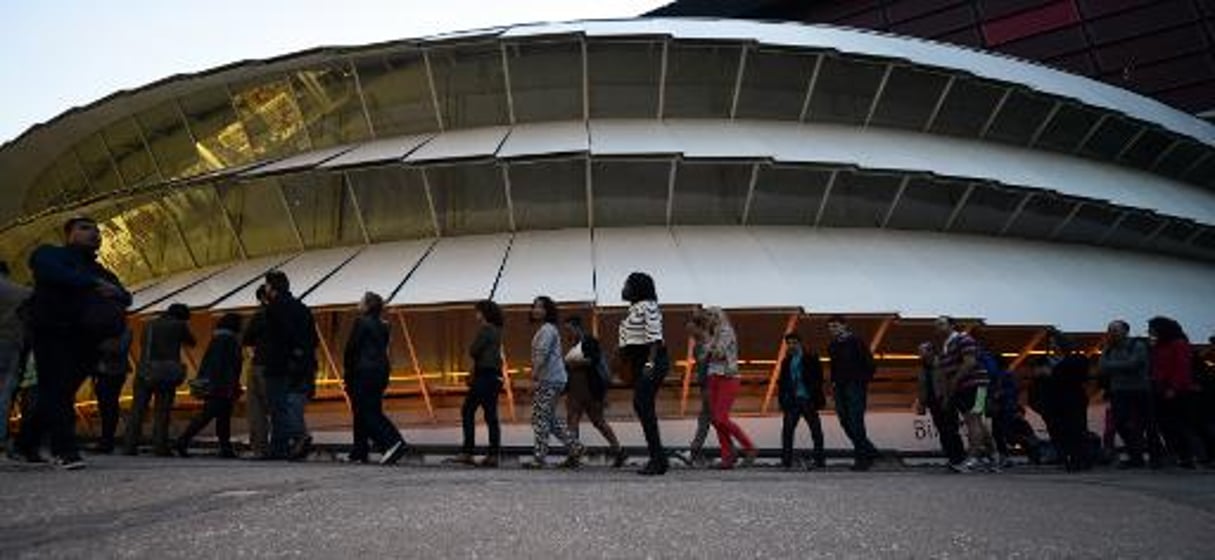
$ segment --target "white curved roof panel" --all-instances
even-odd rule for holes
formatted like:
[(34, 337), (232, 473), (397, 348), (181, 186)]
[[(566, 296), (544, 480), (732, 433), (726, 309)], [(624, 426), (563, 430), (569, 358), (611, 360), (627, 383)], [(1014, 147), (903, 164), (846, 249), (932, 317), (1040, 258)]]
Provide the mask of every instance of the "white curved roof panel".
[[(261, 277), (266, 272), (280, 266), (296, 257), (299, 253), (287, 255), (273, 255), (240, 261), (222, 271), (194, 284), (170, 298), (164, 299), (143, 311), (156, 312), (166, 310), (172, 303), (182, 303), (192, 308), (206, 308), (211, 306)], [(250, 305), (257, 303), (253, 300)]]
[(338, 168), (401, 160), (434, 137), (434, 134), (422, 134), (381, 139), (368, 142), (321, 164), (320, 168)]
[(645, 272), (654, 279), (659, 300), (662, 304), (697, 304), (704, 300), (695, 276), (684, 260), (670, 231), (665, 228), (615, 228), (595, 229), (594, 234), (595, 284), (598, 304), (604, 306), (628, 306), (620, 294), (626, 278), (633, 272)]
[(393, 305), (424, 305), (474, 302), (491, 296), (511, 241), (511, 234), (493, 234), (462, 237), (441, 238), (389, 303)]
[(587, 229), (519, 232), (515, 234), (493, 297), (496, 302), (503, 305), (530, 305), (536, 296), (545, 295), (560, 303), (595, 301), (593, 252), (592, 248), (591, 231)]
[(387, 300), (426, 255), (434, 243), (432, 239), (382, 243), (368, 246), (305, 296), (302, 301), (311, 306), (356, 305), (367, 291), (375, 292)]
[(491, 157), (495, 155), (510, 131), (509, 127), (500, 126), (474, 129), (464, 129), (442, 132), (406, 156), (405, 161), (410, 163), (433, 162), (431, 161)]
[(586, 152), (589, 148), (589, 134), (585, 121), (560, 121), (556, 122), (515, 125), (496, 153), (497, 157), (504, 158)]
[[(340, 247), (306, 252), (274, 268), (286, 274), (291, 284), (292, 292), (298, 297), (306, 295), (318, 284), (358, 253), (362, 246)], [(259, 282), (251, 282), (214, 304), (211, 309), (215, 311), (253, 307), (257, 305), (256, 292)]]

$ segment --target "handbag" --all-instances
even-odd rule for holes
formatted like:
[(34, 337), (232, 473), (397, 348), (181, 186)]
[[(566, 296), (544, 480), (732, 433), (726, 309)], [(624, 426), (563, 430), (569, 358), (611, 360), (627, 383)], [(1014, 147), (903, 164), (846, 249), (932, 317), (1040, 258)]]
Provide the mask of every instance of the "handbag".
[(149, 327), (147, 338), (141, 352), (142, 356), (138, 376), (143, 380), (157, 389), (166, 390), (171, 390), (181, 385), (186, 379), (185, 366), (178, 361), (164, 360), (150, 360), (150, 349), (155, 335), (156, 327)]

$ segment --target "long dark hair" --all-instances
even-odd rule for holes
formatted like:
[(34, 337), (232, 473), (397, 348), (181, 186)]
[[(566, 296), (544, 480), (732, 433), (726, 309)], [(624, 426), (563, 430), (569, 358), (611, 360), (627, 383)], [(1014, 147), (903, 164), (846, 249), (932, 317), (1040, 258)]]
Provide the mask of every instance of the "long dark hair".
[(536, 303), (538, 303), (543, 307), (544, 311), (543, 322), (553, 324), (559, 324), (559, 312), (554, 300), (547, 296), (537, 296), (533, 303), (533, 308)]
[(475, 305), (475, 309), (479, 312), (486, 322), (499, 328), (502, 328), (504, 324), (504, 315), (500, 307), (493, 300), (480, 300)]
[(1158, 342), (1163, 343), (1172, 342), (1176, 340), (1189, 340), (1180, 324), (1175, 320), (1168, 317), (1161, 316), (1157, 316), (1148, 321), (1149, 332), (1155, 335)]
[(382, 314), (384, 306), (384, 301), (383, 297), (376, 293), (368, 291), (363, 297), (367, 309), (366, 310), (367, 315), (379, 318)]
[(633, 272), (626, 279), (622, 291), (622, 298), (631, 304), (643, 301), (657, 301), (657, 297), (655, 284), (651, 276), (643, 272)]

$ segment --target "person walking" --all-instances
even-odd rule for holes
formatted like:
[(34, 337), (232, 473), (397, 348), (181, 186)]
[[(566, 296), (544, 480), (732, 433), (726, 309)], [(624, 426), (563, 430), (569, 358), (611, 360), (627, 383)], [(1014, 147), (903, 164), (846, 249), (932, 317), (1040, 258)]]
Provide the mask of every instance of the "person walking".
[(120, 401), (122, 389), (125, 385), (129, 366), (129, 353), (133, 336), (130, 329), (125, 329), (121, 335), (107, 339), (98, 346), (98, 363), (91, 375), (94, 394), (101, 423), (99, 440), (93, 451), (100, 454), (111, 454), (114, 450), (117, 427), (121, 414)]
[(612, 468), (619, 468), (623, 466), (627, 458), (613, 429), (605, 417), (608, 390), (610, 383), (610, 374), (598, 340), (584, 328), (579, 317), (571, 316), (565, 319), (564, 324), (572, 343), (570, 349), (564, 356), (568, 377), (566, 406), (567, 410), (567, 425), (575, 438), (579, 438), (579, 426), (584, 413), (609, 445), (609, 454), (612, 458)]
[(1195, 459), (1202, 451), (1196, 428), (1198, 414), (1194, 411), (1196, 395), (1193, 377), (1192, 349), (1187, 337), (1179, 323), (1170, 318), (1159, 316), (1148, 321), (1148, 329), (1151, 342), (1151, 374), (1155, 395), (1155, 405), (1160, 431), (1170, 452), (1181, 468), (1190, 469), (1196, 468)]
[(642, 426), (650, 459), (638, 474), (649, 476), (665, 474), (669, 468), (669, 462), (661, 441), (657, 415), (655, 407), (657, 394), (670, 370), (669, 357), (663, 341), (662, 316), (653, 279), (647, 273), (633, 272), (625, 280), (621, 295), (623, 300), (629, 303), (627, 314), (620, 324), (618, 332), (618, 351), (622, 360), (626, 363), (634, 383), (634, 395), (633, 406)]
[(33, 353), (38, 369), (38, 397), (30, 414), (25, 416), (17, 445), (19, 454), (29, 462), (42, 462), (39, 450), (43, 435), (49, 433), (52, 453), (58, 466), (67, 470), (82, 469), (85, 465), (78, 452), (75, 430), (75, 398), (77, 390), (97, 362), (97, 347), (103, 340), (120, 334), (125, 327), (125, 313), (131, 302), (131, 296), (122, 286), (117, 276), (96, 260), (103, 241), (96, 221), (86, 217), (73, 217), (63, 226), (64, 246), (41, 245), (30, 255), (29, 264), (34, 280), (34, 288), (29, 305), (30, 334), (33, 338)]
[(930, 342), (920, 344), (918, 350), (921, 362), (921, 370), (918, 382), (918, 398), (915, 405), (916, 415), (929, 414), (938, 435), (939, 442), (951, 469), (965, 461), (966, 457), (965, 447), (959, 432), (958, 414), (947, 400), (948, 389), (937, 365), (937, 355), (936, 346)]
[(383, 396), (388, 386), (391, 367), (389, 356), (389, 325), (382, 317), (384, 301), (380, 295), (369, 291), (363, 296), (359, 307), (360, 315), (356, 320), (344, 348), (344, 384), (353, 414), (353, 447), (349, 457), (351, 462), (367, 462), (370, 450), (369, 441), (386, 450), (380, 461), (380, 465), (391, 465), (399, 461), (406, 453), (407, 445), (399, 430), (383, 412)]
[(708, 361), (706, 355), (707, 334), (704, 327), (706, 320), (702, 309), (693, 312), (684, 325), (692, 342), (692, 351), (689, 357), (693, 362), (694, 373), (699, 390), (701, 405), (697, 419), (697, 427), (689, 446), (688, 456), (680, 458), (690, 466), (702, 466), (706, 461), (703, 451), (709, 432), (712, 427), (712, 412), (709, 389), (708, 376)]
[(190, 309), (183, 304), (174, 302), (163, 314), (147, 323), (144, 327), (140, 344), (140, 357), (134, 387), (134, 396), (126, 427), (125, 454), (136, 455), (142, 438), (142, 424), (149, 405), (153, 406), (153, 428), (152, 437), (154, 454), (163, 457), (171, 456), (169, 437), (169, 425), (177, 388), (186, 380), (186, 371), (181, 359), (182, 348), (192, 348), (197, 344), (189, 328)]
[(316, 351), (319, 341), (316, 325), (311, 310), (291, 293), (289, 279), (285, 273), (275, 270), (265, 274), (269, 304), (266, 309), (265, 379), (268, 399), (271, 405), (271, 456), (277, 459), (300, 460), (305, 459), (310, 451), (312, 438), (308, 433), (304, 415), (306, 402), (314, 394), (317, 369)]
[(864, 471), (870, 469), (879, 453), (868, 437), (865, 422), (865, 415), (868, 385), (876, 371), (874, 361), (868, 345), (858, 336), (853, 333), (844, 317), (837, 315), (830, 318), (826, 324), (832, 337), (827, 350), (832, 364), (830, 373), (834, 392), (836, 413), (842, 428), (854, 447), (854, 463), (851, 469), (855, 471)]
[[(469, 387), (461, 411), (463, 434), (461, 453), (452, 460), (457, 463), (493, 468), (499, 466), (501, 431), (498, 414), (498, 399), (504, 384), (502, 350), (502, 331), (504, 324), (504, 316), (500, 307), (492, 300), (482, 300), (476, 304), (475, 309), (480, 327), (469, 350), (473, 365), (468, 381)], [(475, 416), (478, 409), (482, 410), (484, 420), (487, 426), (489, 445), (487, 454), (479, 464), (473, 458), (475, 443)]]
[(791, 331), (784, 335), (786, 354), (781, 363), (778, 379), (778, 401), (783, 414), (781, 437), (782, 454), (781, 465), (788, 470), (793, 467), (793, 445), (795, 432), (799, 422), (804, 419), (810, 430), (813, 445), (812, 464), (814, 468), (825, 468), (824, 436), (819, 411), (826, 405), (823, 390), (823, 371), (820, 357), (817, 352), (806, 348), (799, 334)]
[(242, 346), (253, 351), (247, 381), (246, 416), (251, 457), (255, 460), (265, 460), (271, 457), (269, 442), (272, 409), (266, 389), (265, 365), (268, 354), (267, 347), (269, 339), (266, 335), (266, 310), (269, 303), (268, 287), (264, 284), (258, 286), (256, 293), (258, 307), (245, 328), (242, 337)]
[(182, 458), (189, 457), (189, 448), (195, 436), (214, 420), (220, 458), (237, 458), (231, 442), (231, 419), (235, 403), (242, 393), (240, 377), (243, 362), (240, 335), (242, 319), (240, 315), (228, 312), (219, 319), (199, 367), (196, 379), (191, 388), (192, 393), (203, 400), (202, 409), (192, 418), (187, 427), (174, 444), (174, 451)]
[(25, 341), (25, 322), (22, 316), (22, 310), (33, 291), (9, 278), (10, 271), (6, 262), (0, 260), (0, 450), (7, 450), (9, 442), (8, 430), (12, 404), (20, 381), (22, 370), (21, 364)]
[(738, 344), (736, 334), (725, 312), (720, 307), (710, 307), (705, 310), (707, 338), (706, 352), (712, 421), (720, 443), (720, 469), (727, 470), (734, 468), (737, 457), (732, 441), (737, 440), (742, 448), (744, 466), (751, 466), (757, 455), (757, 450), (750, 438), (730, 417), (730, 411), (741, 387), (741, 380), (738, 365)]
[(1091, 470), (1094, 458), (1086, 445), (1088, 430), (1087, 414), (1088, 406), (1088, 395), (1085, 386), (1088, 380), (1090, 368), (1089, 359), (1082, 353), (1077, 351), (1072, 341), (1052, 328), (1048, 334), (1048, 353), (1051, 366), (1048, 405), (1053, 410), (1047, 414), (1055, 420), (1047, 422), (1048, 427), (1054, 426), (1054, 430), (1049, 430), (1051, 439), (1058, 451), (1064, 468), (1069, 471)]
[(579, 468), (583, 447), (577, 438), (568, 428), (565, 421), (556, 414), (557, 400), (565, 388), (568, 378), (562, 355), (560, 335), (557, 325), (559, 318), (555, 302), (547, 296), (539, 296), (534, 300), (530, 315), (531, 322), (540, 324), (532, 340), (532, 379), (533, 383), (532, 424), (535, 437), (534, 462), (527, 465), (532, 468), (545, 468), (550, 436), (555, 437), (566, 446), (567, 458), (560, 466), (568, 468)]
[(993, 470), (998, 467), (992, 462), (993, 446), (991, 435), (984, 420), (987, 400), (988, 376), (978, 362), (978, 345), (974, 338), (961, 329), (953, 317), (939, 317), (934, 324), (939, 335), (945, 337), (936, 363), (941, 377), (949, 392), (949, 401), (961, 417), (966, 430), (968, 459), (954, 466), (957, 472), (973, 472), (981, 470)]
[(1116, 432), (1123, 441), (1127, 458), (1117, 464), (1121, 469), (1140, 468), (1145, 467), (1144, 452), (1148, 453), (1152, 464), (1160, 464), (1162, 451), (1158, 438), (1147, 438), (1150, 425), (1152, 433), (1156, 433), (1152, 402), (1149, 351), (1146, 341), (1131, 337), (1129, 324), (1121, 320), (1116, 320), (1109, 323), (1104, 347), (1098, 362), (1099, 374), (1108, 394), (1109, 406)]

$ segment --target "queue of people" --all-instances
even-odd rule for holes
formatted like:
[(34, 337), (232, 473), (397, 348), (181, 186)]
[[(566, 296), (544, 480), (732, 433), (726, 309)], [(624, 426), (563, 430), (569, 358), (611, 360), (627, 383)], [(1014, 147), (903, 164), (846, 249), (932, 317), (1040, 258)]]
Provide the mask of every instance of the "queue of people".
[[(139, 454), (145, 414), (152, 407), (152, 453), (188, 457), (194, 437), (214, 422), (220, 458), (237, 458), (230, 424), (239, 399), (245, 397), (252, 459), (302, 460), (312, 447), (303, 409), (316, 390), (318, 331), (311, 310), (293, 295), (287, 275), (269, 271), (256, 291), (258, 307), (248, 321), (231, 312), (218, 318), (194, 378), (189, 380), (181, 352), (200, 344), (191, 332), (191, 310), (176, 303), (132, 334), (125, 319), (131, 296), (97, 259), (101, 238), (95, 221), (77, 217), (64, 224), (65, 245), (39, 247), (29, 259), (35, 285), (32, 291), (9, 280), (0, 266), (0, 419), (0, 440), (18, 460), (41, 463), (43, 439), (48, 438), (54, 462), (68, 471), (84, 467), (75, 438), (75, 394), (82, 383), (91, 379), (101, 420), (96, 453), (114, 452), (121, 397), (130, 369), (127, 358), (134, 353), (133, 402), (127, 413), (123, 452)], [(916, 413), (930, 414), (950, 469), (960, 472), (990, 472), (1008, 468), (1013, 451), (1024, 451), (1033, 462), (1057, 462), (1069, 470), (1085, 470), (1112, 454), (1115, 437), (1123, 442), (1121, 468), (1161, 467), (1171, 460), (1184, 469), (1215, 459), (1215, 376), (1211, 356), (1197, 356), (1178, 322), (1162, 316), (1150, 320), (1147, 339), (1134, 338), (1126, 321), (1111, 321), (1101, 354), (1093, 360), (1059, 331), (1047, 332), (1047, 354), (1028, 359), (1029, 379), (1021, 384), (984, 339), (981, 327), (966, 328), (951, 317), (936, 320), (936, 339), (921, 344)], [(611, 356), (577, 316), (561, 317), (555, 300), (538, 295), (531, 306), (531, 420), (535, 440), (530, 468), (547, 469), (550, 440), (559, 440), (567, 454), (558, 467), (579, 468), (586, 452), (578, 429), (584, 415), (608, 443), (610, 465), (623, 468), (629, 456), (605, 416), (614, 360), (633, 387), (633, 407), (645, 437), (648, 459), (639, 474), (666, 474), (671, 456), (662, 441), (655, 400), (672, 367), (655, 286), (650, 275), (636, 271), (625, 280), (621, 296), (629, 305), (619, 326), (616, 356)], [(785, 333), (774, 388), (782, 415), (780, 463), (786, 468), (823, 468), (827, 461), (820, 413), (826, 406), (829, 380), (836, 418), (852, 446), (853, 470), (869, 470), (880, 455), (866, 431), (867, 390), (878, 369), (870, 345), (852, 330), (844, 316), (827, 320), (829, 377), (818, 352), (796, 331)], [(409, 453), (408, 443), (382, 409), (390, 372), (390, 324), (384, 318), (384, 297), (368, 291), (363, 297), (342, 354), (343, 387), (352, 418), (350, 463), (367, 463), (376, 451), (381, 464), (395, 464)], [(692, 371), (701, 387), (701, 411), (685, 462), (703, 466), (705, 441), (711, 427), (720, 445), (719, 469), (751, 465), (759, 453), (749, 434), (730, 415), (741, 386), (738, 335), (725, 310), (712, 306), (694, 311), (685, 325), (692, 344)], [(487, 299), (474, 305), (479, 326), (469, 350), (468, 390), (461, 411), (463, 442), (453, 464), (498, 467), (502, 443), (497, 401), (504, 386), (503, 310)], [(1106, 442), (1088, 431), (1089, 379), (1095, 377), (1109, 406)], [(169, 437), (174, 399), (182, 385), (203, 405), (176, 439)], [(1026, 405), (1043, 419), (1050, 439), (1040, 439), (1027, 421), (1018, 391), (1027, 385)], [(812, 448), (804, 461), (797, 460), (793, 437), (803, 420), (810, 430)], [(476, 461), (476, 413), (480, 409), (488, 432), (487, 454)], [(9, 410), (16, 402), (23, 419), (16, 439), (7, 434)], [(241, 381), (247, 357), (247, 388)], [(566, 415), (557, 413), (564, 394)]]

